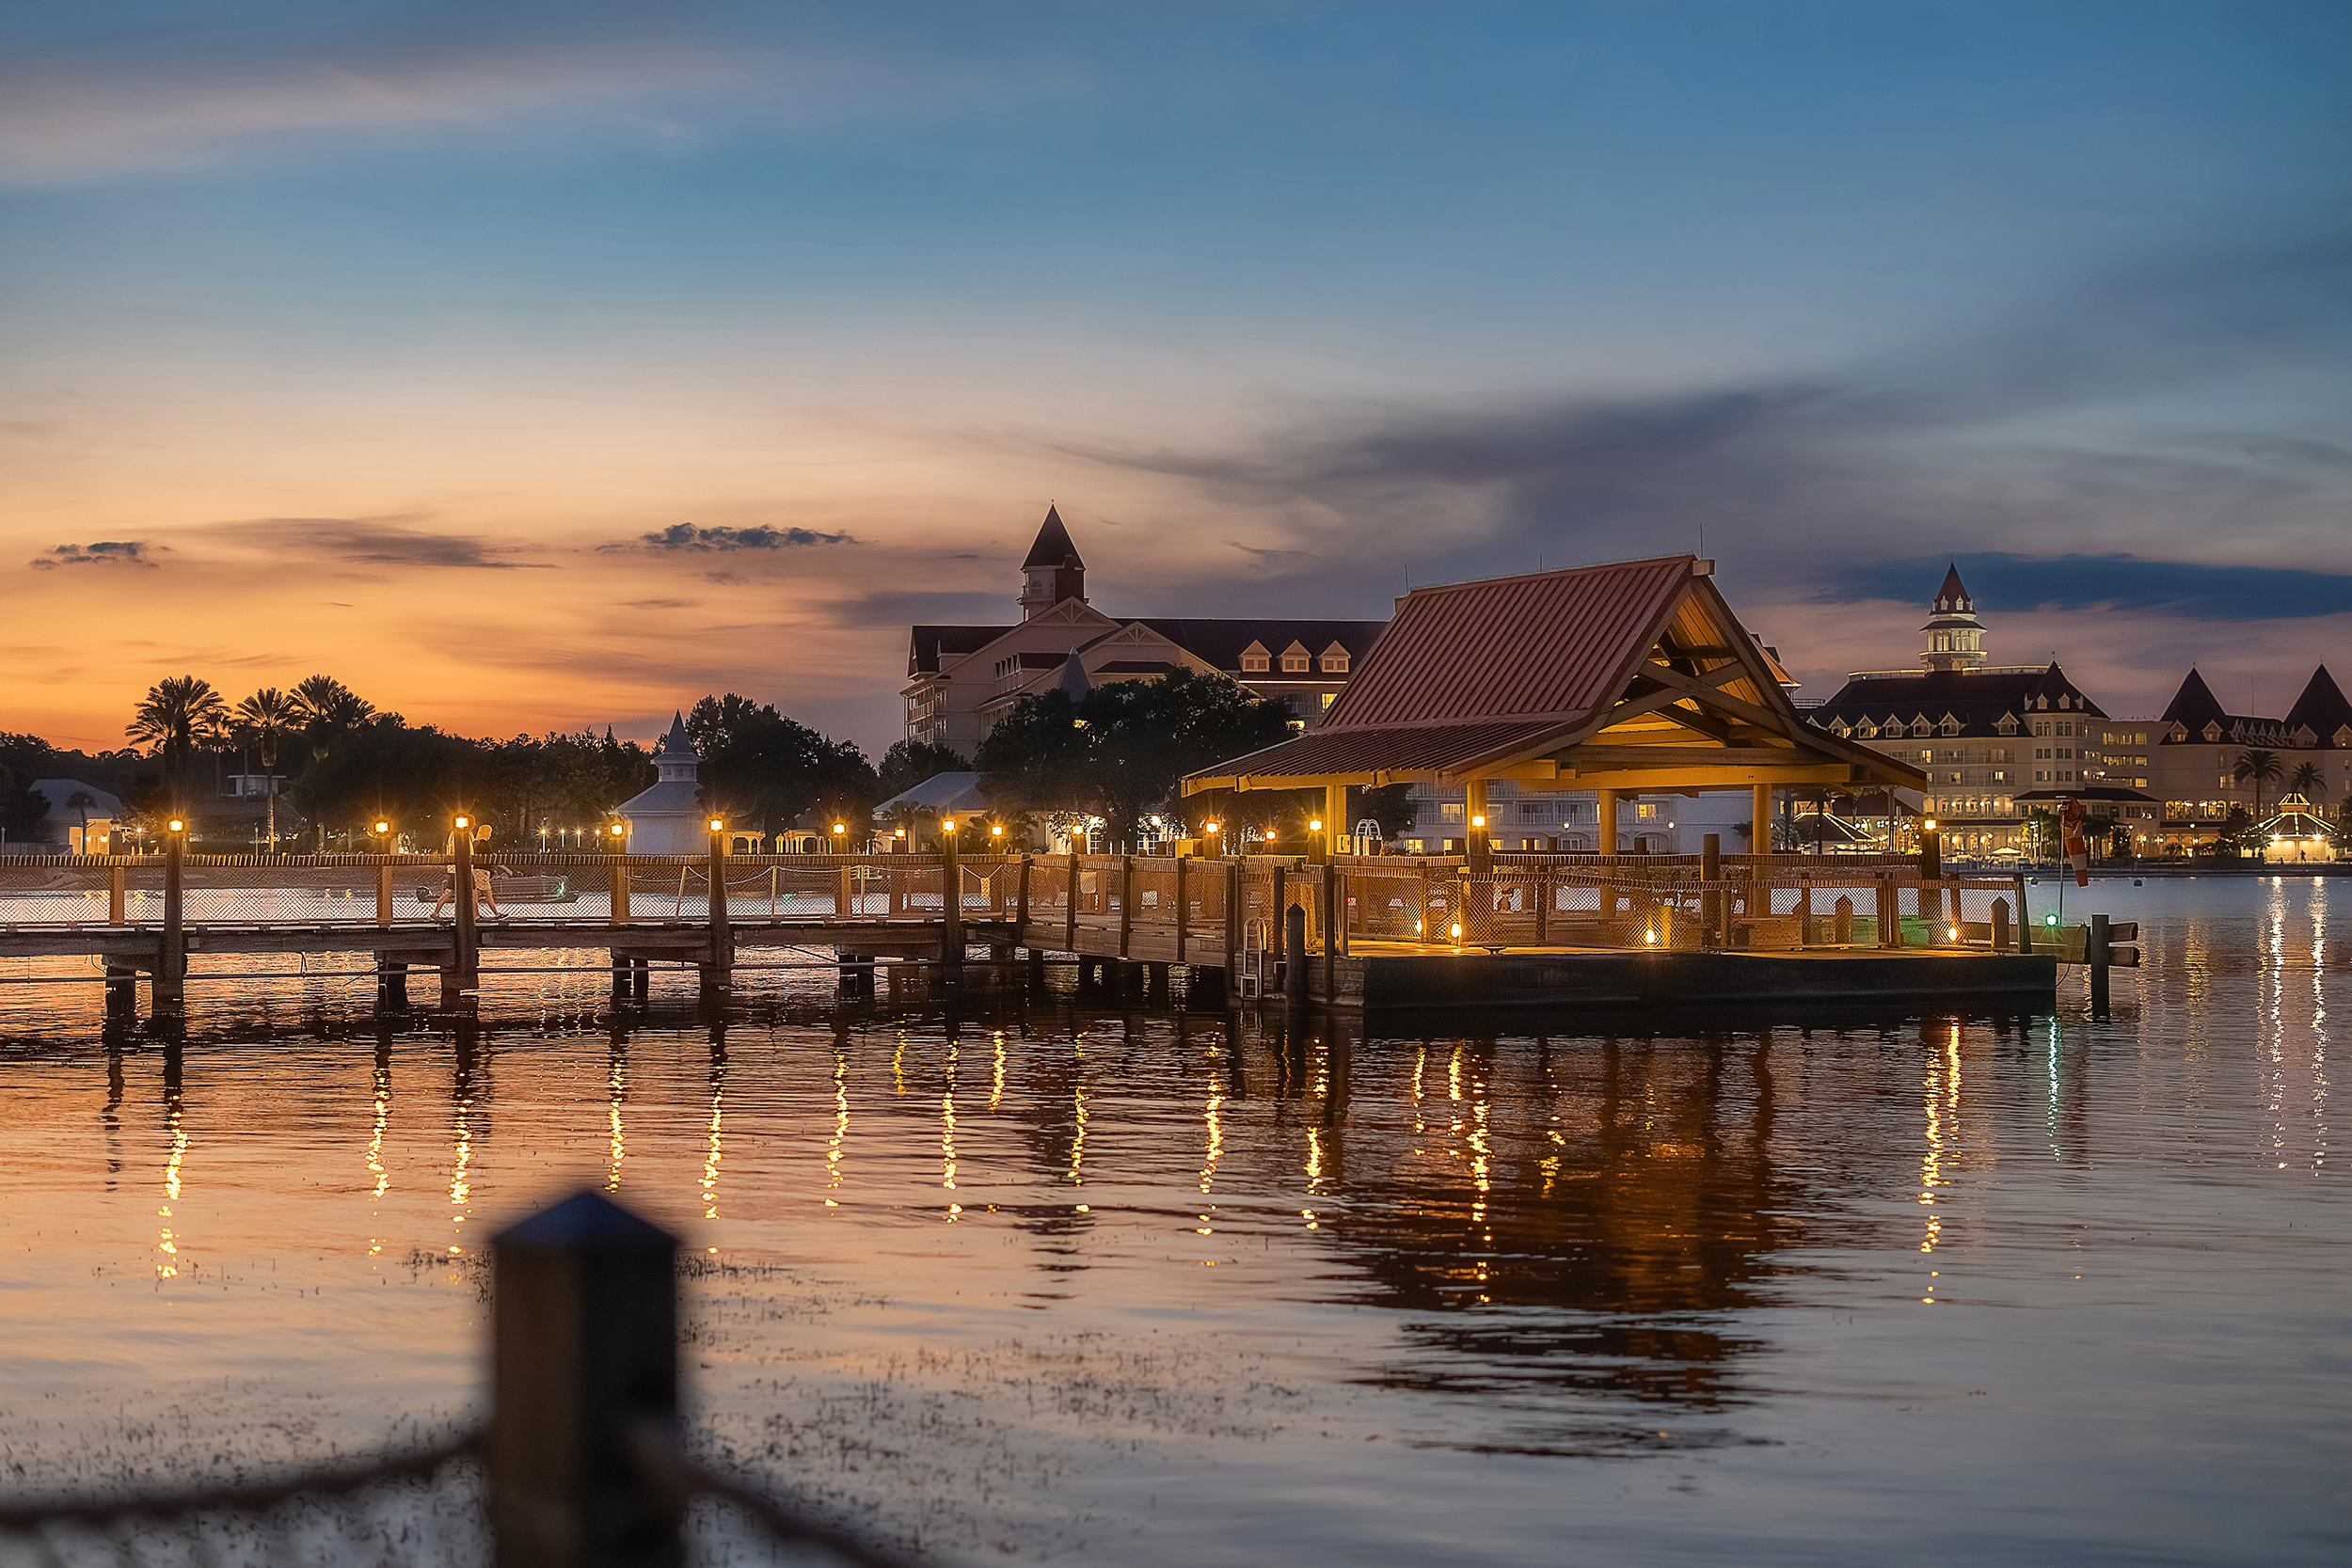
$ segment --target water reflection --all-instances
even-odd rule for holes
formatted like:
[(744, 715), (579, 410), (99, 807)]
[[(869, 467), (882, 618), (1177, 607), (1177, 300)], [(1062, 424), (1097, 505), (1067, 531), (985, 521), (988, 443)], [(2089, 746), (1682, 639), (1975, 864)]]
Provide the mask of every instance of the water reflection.
[[(1794, 1232), (1777, 1216), (1795, 1197), (1771, 1160), (1774, 1098), (1771, 1050), (1765, 1043), (1607, 1038), (1573, 1041), (1486, 1037), (1339, 1045), (1323, 1057), (1337, 1076), (1366, 1071), (1357, 1053), (1412, 1053), (1398, 1063), (1403, 1117), (1354, 1117), (1350, 1170), (1329, 1189), (1337, 1201), (1307, 1211), (1359, 1273), (1352, 1302), (1406, 1309), (1402, 1354), (1365, 1380), (1378, 1386), (1478, 1399), (1487, 1419), (1473, 1447), (1534, 1454), (1600, 1451), (1653, 1426), (1610, 1407), (1624, 1401), (1719, 1411), (1741, 1398), (1736, 1363), (1757, 1343), (1729, 1329), (1724, 1316), (1747, 1305)], [(1564, 1405), (1562, 1393), (1603, 1397)]]

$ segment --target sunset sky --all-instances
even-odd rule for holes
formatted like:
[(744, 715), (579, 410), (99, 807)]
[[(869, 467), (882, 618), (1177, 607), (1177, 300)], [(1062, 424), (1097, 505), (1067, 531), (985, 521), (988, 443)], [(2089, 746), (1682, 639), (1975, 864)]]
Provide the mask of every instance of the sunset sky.
[(1702, 547), (1748, 622), (1820, 697), (1845, 670), (1912, 662), (1924, 601), (1957, 557), (2003, 664), (2058, 657), (2115, 714), (2153, 712), (2194, 659), (2229, 704), (2281, 712), (2317, 661), (2352, 661), (2352, 5), (1663, 0), (1518, 5), (1124, 4), (153, 4), (8, 8), (0, 45), (0, 728), (105, 748), (152, 680), (201, 673), (232, 697), (324, 670), (414, 721), (497, 735), (610, 723), (642, 737), (703, 691), (739, 689), (877, 752), (898, 736), (907, 621), (1009, 618), (1018, 560), (1050, 499), (1088, 554), (1094, 602), (1130, 613), (1380, 615), (1406, 584)]

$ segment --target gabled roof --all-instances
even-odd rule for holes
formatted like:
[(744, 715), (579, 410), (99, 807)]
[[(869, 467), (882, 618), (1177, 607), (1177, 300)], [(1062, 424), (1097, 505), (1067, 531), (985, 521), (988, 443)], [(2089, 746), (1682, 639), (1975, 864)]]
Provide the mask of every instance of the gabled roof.
[(1856, 726), (1866, 720), (1882, 724), (1894, 718), (1908, 723), (1921, 715), (1938, 722), (1947, 715), (1959, 719), (1963, 736), (1994, 736), (2003, 716), (2015, 715), (2023, 723), (2029, 713), (2041, 714), (2034, 699), (2048, 698), (2055, 715), (2058, 697), (2068, 698), (2066, 714), (2105, 719), (2108, 716), (2070, 680), (2055, 661), (2042, 669), (2024, 671), (1931, 671), (1891, 675), (1857, 675), (1820, 705), (1805, 711), (1807, 720), (1823, 728), (1839, 721)]
[(1753, 782), (1883, 782), (1915, 787), (1922, 776), (1905, 765), (1804, 725), (1759, 648), (1708, 580), (1712, 564), (1686, 555), (1416, 590), (1313, 733), (1194, 774), (1185, 787), (1296, 787), (1296, 783), (1508, 776), (1606, 781), (1603, 787), (1687, 787), (1703, 773), (1714, 788)]
[(909, 676), (940, 673), (943, 656), (952, 657), (972, 654), (1014, 627), (1006, 625), (980, 626), (917, 625), (911, 627)]
[(2342, 729), (2352, 728), (2352, 706), (2324, 664), (2318, 667), (2286, 716), (2285, 724), (2290, 733), (2297, 728), (2308, 729), (2316, 738), (2314, 743), (2318, 748), (2333, 749), (2338, 745), (2334, 737)]
[(2208, 724), (2217, 725), (2223, 741), (2241, 743), (2277, 732), (2281, 736), (2287, 727), (2275, 718), (2229, 714), (2193, 666), (2160, 719), (2160, 725), (2180, 725), (2185, 730), (2187, 743), (2206, 743), (2204, 731)]
[(1350, 656), (1351, 668), (1365, 659), (1390, 622), (1357, 620), (1180, 619), (1152, 617), (1140, 622), (1204, 662), (1232, 674), (1240, 673), (1242, 654), (1255, 646), (1259, 653), (1269, 653), (1297, 641), (1311, 648), (1336, 642)]
[(1614, 684), (1649, 643), (1644, 633), (1662, 619), (1692, 578), (1692, 557), (1674, 557), (1416, 590), (1402, 600), (1378, 655), (1359, 671), (1324, 720), (1323, 736), (1367, 728), (1502, 721), (1555, 724), (1590, 715), (1615, 696)]
[(1953, 605), (1972, 603), (1957, 571), (1956, 563), (1949, 563), (1947, 567), (1947, 574), (1936, 596), (1939, 601)]
[(1049, 505), (1049, 510), (1023, 565), (1023, 570), (1059, 567), (1083, 568), (1084, 563), (1056, 507)]

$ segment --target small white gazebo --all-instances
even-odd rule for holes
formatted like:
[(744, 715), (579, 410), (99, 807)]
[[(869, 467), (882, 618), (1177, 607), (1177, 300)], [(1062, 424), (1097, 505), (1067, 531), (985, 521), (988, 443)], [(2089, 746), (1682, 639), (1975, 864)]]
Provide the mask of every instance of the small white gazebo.
[(697, 781), (699, 754), (680, 713), (676, 713), (670, 730), (658, 745), (653, 757), (659, 774), (655, 784), (620, 805), (617, 813), (628, 826), (627, 844), (629, 853), (666, 855), (703, 854), (709, 848), (709, 832)]

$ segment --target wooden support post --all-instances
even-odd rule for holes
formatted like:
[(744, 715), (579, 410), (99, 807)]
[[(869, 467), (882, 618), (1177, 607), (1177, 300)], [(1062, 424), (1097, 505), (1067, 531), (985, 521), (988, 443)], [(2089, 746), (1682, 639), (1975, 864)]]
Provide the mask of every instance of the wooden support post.
[(709, 890), (707, 900), (708, 960), (702, 970), (702, 986), (706, 991), (723, 989), (729, 981), (734, 957), (734, 942), (728, 909), (724, 861), (726, 843), (723, 830), (713, 830), (709, 836), (708, 862)]
[(1486, 822), (1487, 805), (1487, 784), (1486, 780), (1474, 777), (1466, 783), (1466, 850), (1465, 876), (1486, 877), (1491, 872), (1491, 846), (1490, 830)]
[(1293, 1006), (1303, 1006), (1307, 1001), (1309, 987), (1307, 969), (1306, 911), (1303, 906), (1284, 907), (1281, 918), (1284, 962), (1283, 991)]
[(1272, 881), (1268, 907), (1270, 923), (1268, 943), (1279, 951), (1286, 928), (1287, 906), (1286, 868), (1278, 862), (1272, 867)]
[(1709, 885), (1719, 882), (1723, 875), (1720, 833), (1703, 834), (1700, 875), (1702, 885), (1700, 902), (1702, 948), (1717, 949), (1726, 946), (1726, 901), (1721, 888)]
[(1118, 951), (1121, 960), (1125, 959), (1130, 953), (1135, 898), (1135, 857), (1123, 854), (1120, 858), (1120, 908)]
[(405, 1007), (408, 1001), (406, 986), (408, 960), (388, 953), (375, 954), (378, 971), (377, 1001), (381, 1007)]
[(940, 834), (941, 850), (942, 924), (940, 948), (941, 976), (949, 984), (960, 983), (964, 954), (961, 875), (958, 832), (943, 820)]
[(1996, 953), (2009, 951), (2011, 935), (2011, 920), (2010, 904), (2006, 898), (1995, 898), (1993, 903), (1990, 917), (1991, 949)]
[(1352, 850), (1352, 824), (1348, 819), (1348, 787), (1343, 784), (1326, 784), (1323, 816), (1326, 830), (1324, 839), (1330, 858), (1337, 859)]
[(1243, 941), (1243, 869), (1237, 862), (1228, 861), (1225, 865), (1225, 890), (1223, 927), (1224, 967), (1228, 998), (1239, 996)]
[(621, 950), (614, 949), (610, 951), (611, 986), (612, 998), (617, 1002), (626, 999), (630, 986), (632, 966), (631, 961)]
[(629, 908), (632, 876), (629, 862), (626, 856), (613, 856), (611, 868), (610, 895), (613, 924), (626, 924), (631, 919)]
[(1340, 912), (1338, 898), (1340, 878), (1337, 866), (1327, 864), (1321, 869), (1318, 904), (1320, 918), (1322, 994), (1327, 1000), (1336, 994)]
[(1876, 881), (1878, 935), (1878, 945), (1884, 949), (1900, 949), (1903, 944), (1899, 910), (1899, 887), (1890, 875), (1882, 872)]
[[(1619, 852), (1618, 831), (1619, 792), (1613, 789), (1602, 789), (1597, 792), (1597, 831), (1596, 844), (1599, 853), (1613, 857)], [(1604, 910), (1605, 916), (1612, 911)]]
[(391, 926), (394, 898), (394, 867), (389, 861), (383, 861), (377, 865), (376, 885), (376, 905), (375, 923), (380, 929)]
[(641, 958), (633, 960), (632, 992), (635, 1000), (642, 1003), (647, 999), (649, 995), (650, 961)]
[(1417, 919), (1418, 940), (1424, 945), (1435, 945), (1439, 940), (1438, 922), (1432, 909), (1433, 879), (1428, 862), (1424, 859), (1418, 863), (1421, 879), (1420, 912)]
[(1191, 857), (1181, 855), (1176, 858), (1174, 868), (1175, 925), (1175, 959), (1180, 962), (1187, 961), (1190, 923), (1188, 877)]
[(1751, 831), (1749, 850), (1752, 855), (1765, 858), (1767, 863), (1773, 851), (1772, 832), (1772, 786), (1765, 783), (1751, 786)]
[(127, 869), (119, 864), (109, 868), (109, 925), (118, 927), (127, 925)]
[(1020, 859), (1018, 874), (1017, 903), (1014, 924), (1017, 941), (1025, 944), (1028, 939), (1026, 929), (1029, 919), (1031, 882), (1034, 862), (1033, 855), (1024, 853)]
[(2016, 901), (2017, 948), (2020, 954), (2030, 954), (2033, 949), (2032, 926), (2024, 876), (2021, 871), (2012, 877), (2012, 885)]
[(1032, 945), (1027, 948), (1027, 969), (1028, 986), (1031, 995), (1042, 995), (1046, 988), (1045, 957), (1043, 948)]
[(1082, 882), (1081, 858), (1074, 849), (1069, 855), (1065, 916), (1065, 950), (1074, 955), (1077, 951), (1076, 927)]
[(131, 966), (109, 963), (105, 969), (105, 1010), (108, 1018), (122, 1019), (135, 1017), (136, 1009), (136, 970)]
[(1840, 895), (1836, 901), (1832, 931), (1833, 945), (1851, 945), (1853, 939), (1853, 903), (1850, 895)]
[(1810, 945), (1814, 940), (1812, 925), (1813, 911), (1813, 883), (1810, 874), (1800, 874), (1798, 881), (1799, 898), (1797, 912), (1799, 920), (1799, 945)]
[(1143, 966), (1146, 972), (1146, 998), (1148, 1003), (1154, 1006), (1166, 1006), (1169, 1000), (1171, 965), (1166, 962), (1152, 962)]
[(164, 926), (151, 988), (151, 1000), (156, 1011), (177, 1009), (183, 998), (186, 969), (184, 918), (184, 856), (185, 830), (167, 832), (164, 878)]
[(1539, 868), (1533, 873), (1532, 893), (1534, 897), (1534, 942), (1538, 946), (1548, 944), (1548, 922), (1552, 895), (1549, 869)]
[(2106, 1013), (2110, 1007), (2110, 960), (2111, 957), (2110, 918), (2106, 914), (2095, 913), (2090, 916), (2085, 956), (2089, 969), (2090, 999), (2095, 1013)]
[(678, 1443), (676, 1239), (595, 1192), (583, 1192), (501, 1232), (491, 1241), (495, 1273), (492, 1411), (485, 1459), (497, 1568), (609, 1568), (643, 1564), (667, 1568), (682, 1562), (683, 1500), (652, 1483), (638, 1457), (644, 1447)]
[(856, 914), (856, 898), (853, 868), (845, 863), (837, 869), (835, 889), (836, 915), (844, 920)]

